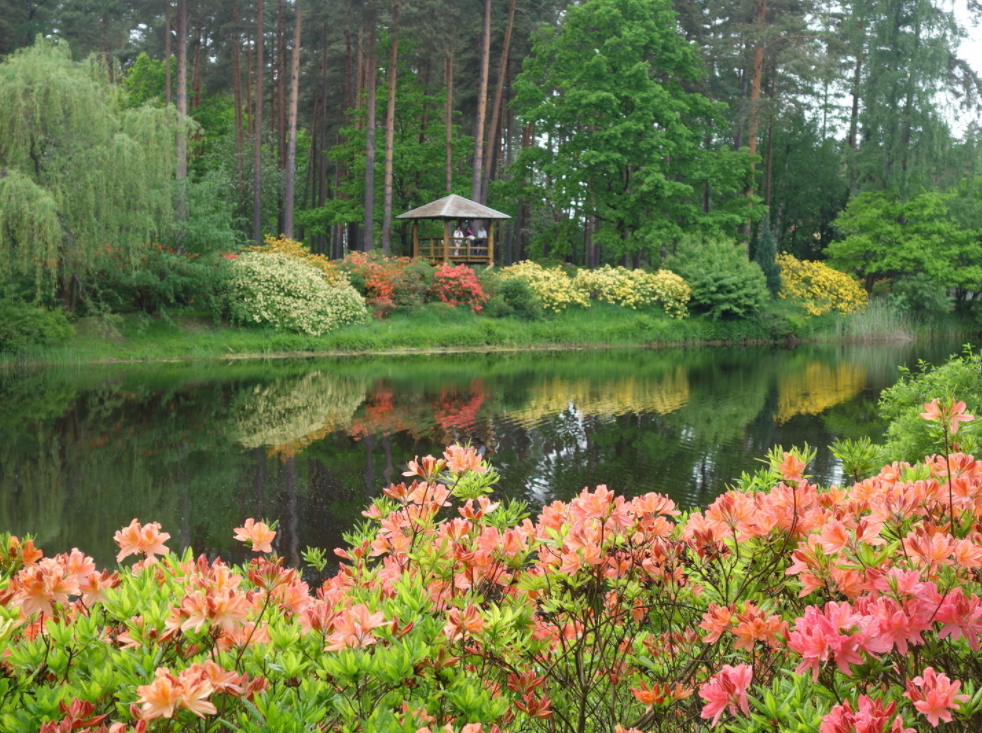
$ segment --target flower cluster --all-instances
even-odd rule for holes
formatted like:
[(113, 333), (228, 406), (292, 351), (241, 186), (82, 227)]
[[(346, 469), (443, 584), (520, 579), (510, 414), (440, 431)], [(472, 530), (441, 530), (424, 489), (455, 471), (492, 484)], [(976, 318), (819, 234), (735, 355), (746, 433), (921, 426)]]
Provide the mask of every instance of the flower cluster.
[(650, 273), (643, 270), (606, 266), (594, 270), (580, 269), (573, 281), (575, 286), (588, 293), (591, 298), (607, 303), (635, 309), (657, 304), (673, 318), (684, 318), (688, 315), (687, 304), (691, 295), (691, 289), (680, 276), (666, 270)]
[(436, 269), (431, 294), (439, 300), (452, 306), (463, 305), (469, 306), (474, 313), (479, 312), (488, 299), (473, 269), (466, 265), (453, 266), (445, 264)]
[(780, 269), (782, 285), (779, 294), (779, 298), (799, 302), (808, 315), (817, 316), (832, 312), (848, 314), (865, 310), (867, 303), (866, 294), (858, 282), (848, 275), (833, 269), (818, 261), (802, 261), (787, 253), (783, 253), (776, 256)]
[(502, 269), (499, 276), (503, 279), (518, 278), (526, 280), (532, 290), (542, 303), (544, 309), (557, 313), (564, 311), (567, 307), (574, 305), (586, 308), (590, 307), (589, 294), (582, 289), (574, 285), (574, 281), (560, 267), (546, 268), (530, 261), (522, 261)]
[(265, 235), (264, 244), (258, 251), (265, 253), (272, 253), (284, 255), (298, 259), (322, 272), (328, 283), (333, 286), (339, 286), (348, 284), (348, 279), (346, 275), (333, 260), (321, 254), (314, 254), (302, 243), (286, 237), (282, 234), (277, 237), (270, 235)]
[[(13, 731), (105, 730), (116, 733), (194, 729), (219, 731), (228, 720), (245, 733), (272, 730), (522, 731), (527, 730), (704, 731), (719, 726), (743, 733), (796, 729), (828, 733), (911, 733), (911, 724), (967, 733), (982, 723), (978, 657), (982, 625), (982, 461), (961, 452), (930, 456), (918, 465), (894, 463), (850, 487), (819, 488), (806, 476), (809, 455), (775, 449), (764, 470), (718, 497), (706, 509), (683, 516), (669, 498), (652, 493), (627, 499), (602, 486), (544, 506), (533, 519), (520, 506), (489, 495), (498, 475), (473, 448), (454, 445), (439, 456), (415, 457), (364, 513), (367, 520), (336, 553), (343, 562), (323, 583), (324, 553), (307, 552), (320, 581), (313, 590), (275, 555), (276, 528), (250, 519), (234, 531), (257, 557), (242, 566), (167, 552), (161, 527), (135, 521), (116, 535), (121, 552), (141, 556), (128, 570), (104, 579), (100, 595), (86, 599), (82, 582), (93, 582), (94, 563), (79, 551), (47, 559), (29, 542), (0, 537), (0, 637), (6, 695), (0, 697), (0, 728)], [(924, 417), (948, 431), (971, 421), (957, 404), (927, 403)]]
[(366, 316), (364, 300), (347, 282), (331, 287), (321, 271), (293, 257), (276, 253), (247, 253), (230, 263), (233, 273), (229, 288), (229, 306), (233, 320), (243, 323), (254, 323), (317, 336), (344, 325), (358, 322)]

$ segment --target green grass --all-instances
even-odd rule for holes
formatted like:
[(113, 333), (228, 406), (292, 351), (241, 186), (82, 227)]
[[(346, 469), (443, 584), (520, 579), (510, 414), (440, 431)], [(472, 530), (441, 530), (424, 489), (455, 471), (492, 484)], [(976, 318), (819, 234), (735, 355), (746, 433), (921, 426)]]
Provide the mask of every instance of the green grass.
[(602, 304), (586, 309), (572, 309), (542, 321), (528, 322), (512, 319), (493, 319), (476, 315), (465, 309), (433, 304), (410, 313), (397, 313), (387, 319), (348, 327), (317, 337), (272, 330), (216, 324), (203, 313), (184, 313), (165, 318), (131, 314), (100, 319), (81, 319), (74, 339), (59, 347), (35, 348), (0, 357), (0, 364), (72, 364), (259, 357), (339, 353), (374, 353), (440, 350), (518, 349), (543, 346), (560, 348), (687, 344), (723, 341), (766, 340), (769, 334), (761, 324), (752, 322), (716, 322), (696, 316), (679, 322), (658, 311), (634, 311)]
[(599, 303), (588, 309), (573, 308), (544, 320), (529, 322), (509, 318), (493, 319), (439, 303), (362, 325), (348, 327), (317, 337), (266, 329), (217, 324), (204, 312), (185, 312), (164, 318), (135, 314), (80, 319), (74, 338), (62, 346), (29, 348), (16, 354), (0, 354), (0, 366), (35, 365), (78, 365), (101, 363), (257, 358), (344, 354), (375, 354), (456, 350), (496, 350), (542, 348), (597, 348), (766, 342), (788, 338), (830, 340), (879, 340), (957, 336), (972, 325), (965, 321), (919, 324), (901, 318), (888, 308), (871, 307), (865, 313), (847, 317), (805, 318), (775, 303), (756, 319), (714, 321), (699, 315), (676, 321), (659, 310), (635, 311)]

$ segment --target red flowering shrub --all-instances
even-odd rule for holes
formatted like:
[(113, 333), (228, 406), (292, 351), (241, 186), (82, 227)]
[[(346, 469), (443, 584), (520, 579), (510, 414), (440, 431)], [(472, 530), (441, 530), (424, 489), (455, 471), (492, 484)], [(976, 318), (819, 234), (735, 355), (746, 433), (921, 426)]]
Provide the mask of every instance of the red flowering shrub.
[(403, 257), (394, 258), (375, 253), (350, 252), (341, 263), (340, 268), (347, 273), (352, 283), (365, 296), (367, 305), (372, 309), (377, 318), (381, 318), (396, 310), (407, 310), (422, 304), (431, 284), (433, 268), (426, 260)]
[[(110, 575), (79, 551), (47, 558), (29, 542), (0, 536), (0, 641), (3, 659), (0, 729), (17, 733), (86, 730), (114, 733), (179, 731), (374, 731), (692, 733), (723, 726), (734, 733), (913, 733), (931, 728), (968, 733), (982, 729), (982, 460), (948, 450), (917, 465), (893, 464), (851, 487), (820, 488), (806, 477), (807, 455), (774, 451), (765, 469), (698, 511), (682, 517), (670, 499), (653, 493), (628, 499), (601, 486), (543, 507), (533, 521), (521, 504), (497, 502), (488, 495), (497, 475), (472, 449), (453, 445), (441, 456), (410, 460), (405, 481), (387, 486), (337, 555), (345, 562), (314, 590), (275, 556), (276, 528), (249, 520), (235, 532), (258, 558), (243, 566), (171, 554), (159, 525), (133, 523), (116, 534), (121, 556), (138, 555), (137, 564)], [(936, 426), (945, 448), (968, 420), (962, 402), (929, 403), (923, 416)], [(320, 576), (327, 563), (321, 552), (304, 553)]]
[(439, 300), (452, 306), (464, 305), (471, 308), (474, 313), (480, 312), (488, 298), (473, 269), (466, 265), (453, 266), (445, 264), (437, 268), (434, 278), (431, 294)]

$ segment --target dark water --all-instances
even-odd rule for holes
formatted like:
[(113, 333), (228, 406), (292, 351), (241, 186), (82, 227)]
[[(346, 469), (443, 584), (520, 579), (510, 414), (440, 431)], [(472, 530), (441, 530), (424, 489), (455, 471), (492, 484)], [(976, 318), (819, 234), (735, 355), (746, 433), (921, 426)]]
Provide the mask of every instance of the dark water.
[(601, 483), (628, 495), (658, 490), (689, 506), (705, 504), (743, 471), (753, 472), (770, 446), (811, 444), (821, 449), (811, 471), (823, 484), (839, 480), (838, 466), (826, 447), (835, 436), (878, 438), (883, 428), (875, 413), (878, 393), (897, 379), (897, 365), (941, 361), (958, 346), (892, 344), (784, 349), (767, 347), (678, 350), (466, 355), (249, 363), (138, 366), (0, 375), (0, 530), (34, 534), (49, 555), (76, 546), (108, 564), (114, 557), (113, 532), (133, 519), (159, 521), (172, 536), (171, 544), (236, 557), (232, 529), (248, 516), (280, 520), (279, 553), (294, 563), (306, 545), (333, 548), (384, 484), (399, 478), (406, 461), (458, 441), (472, 441), (489, 455), (502, 476), (500, 492), (539, 505)]

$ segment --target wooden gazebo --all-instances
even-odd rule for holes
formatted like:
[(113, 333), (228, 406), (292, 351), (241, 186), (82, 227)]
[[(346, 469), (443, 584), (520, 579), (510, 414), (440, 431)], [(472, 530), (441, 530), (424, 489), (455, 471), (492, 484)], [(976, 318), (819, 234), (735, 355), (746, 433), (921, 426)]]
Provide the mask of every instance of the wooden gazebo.
[[(398, 219), (413, 219), (413, 254), (431, 261), (489, 265), (493, 263), (495, 222), (512, 218), (507, 215), (457, 195), (450, 195), (400, 215)], [(451, 226), (455, 220), (459, 222), (480, 220), (487, 221), (487, 238), (454, 238)], [(441, 220), (443, 224), (442, 236), (432, 237), (419, 237), (419, 224), (420, 220)]]

